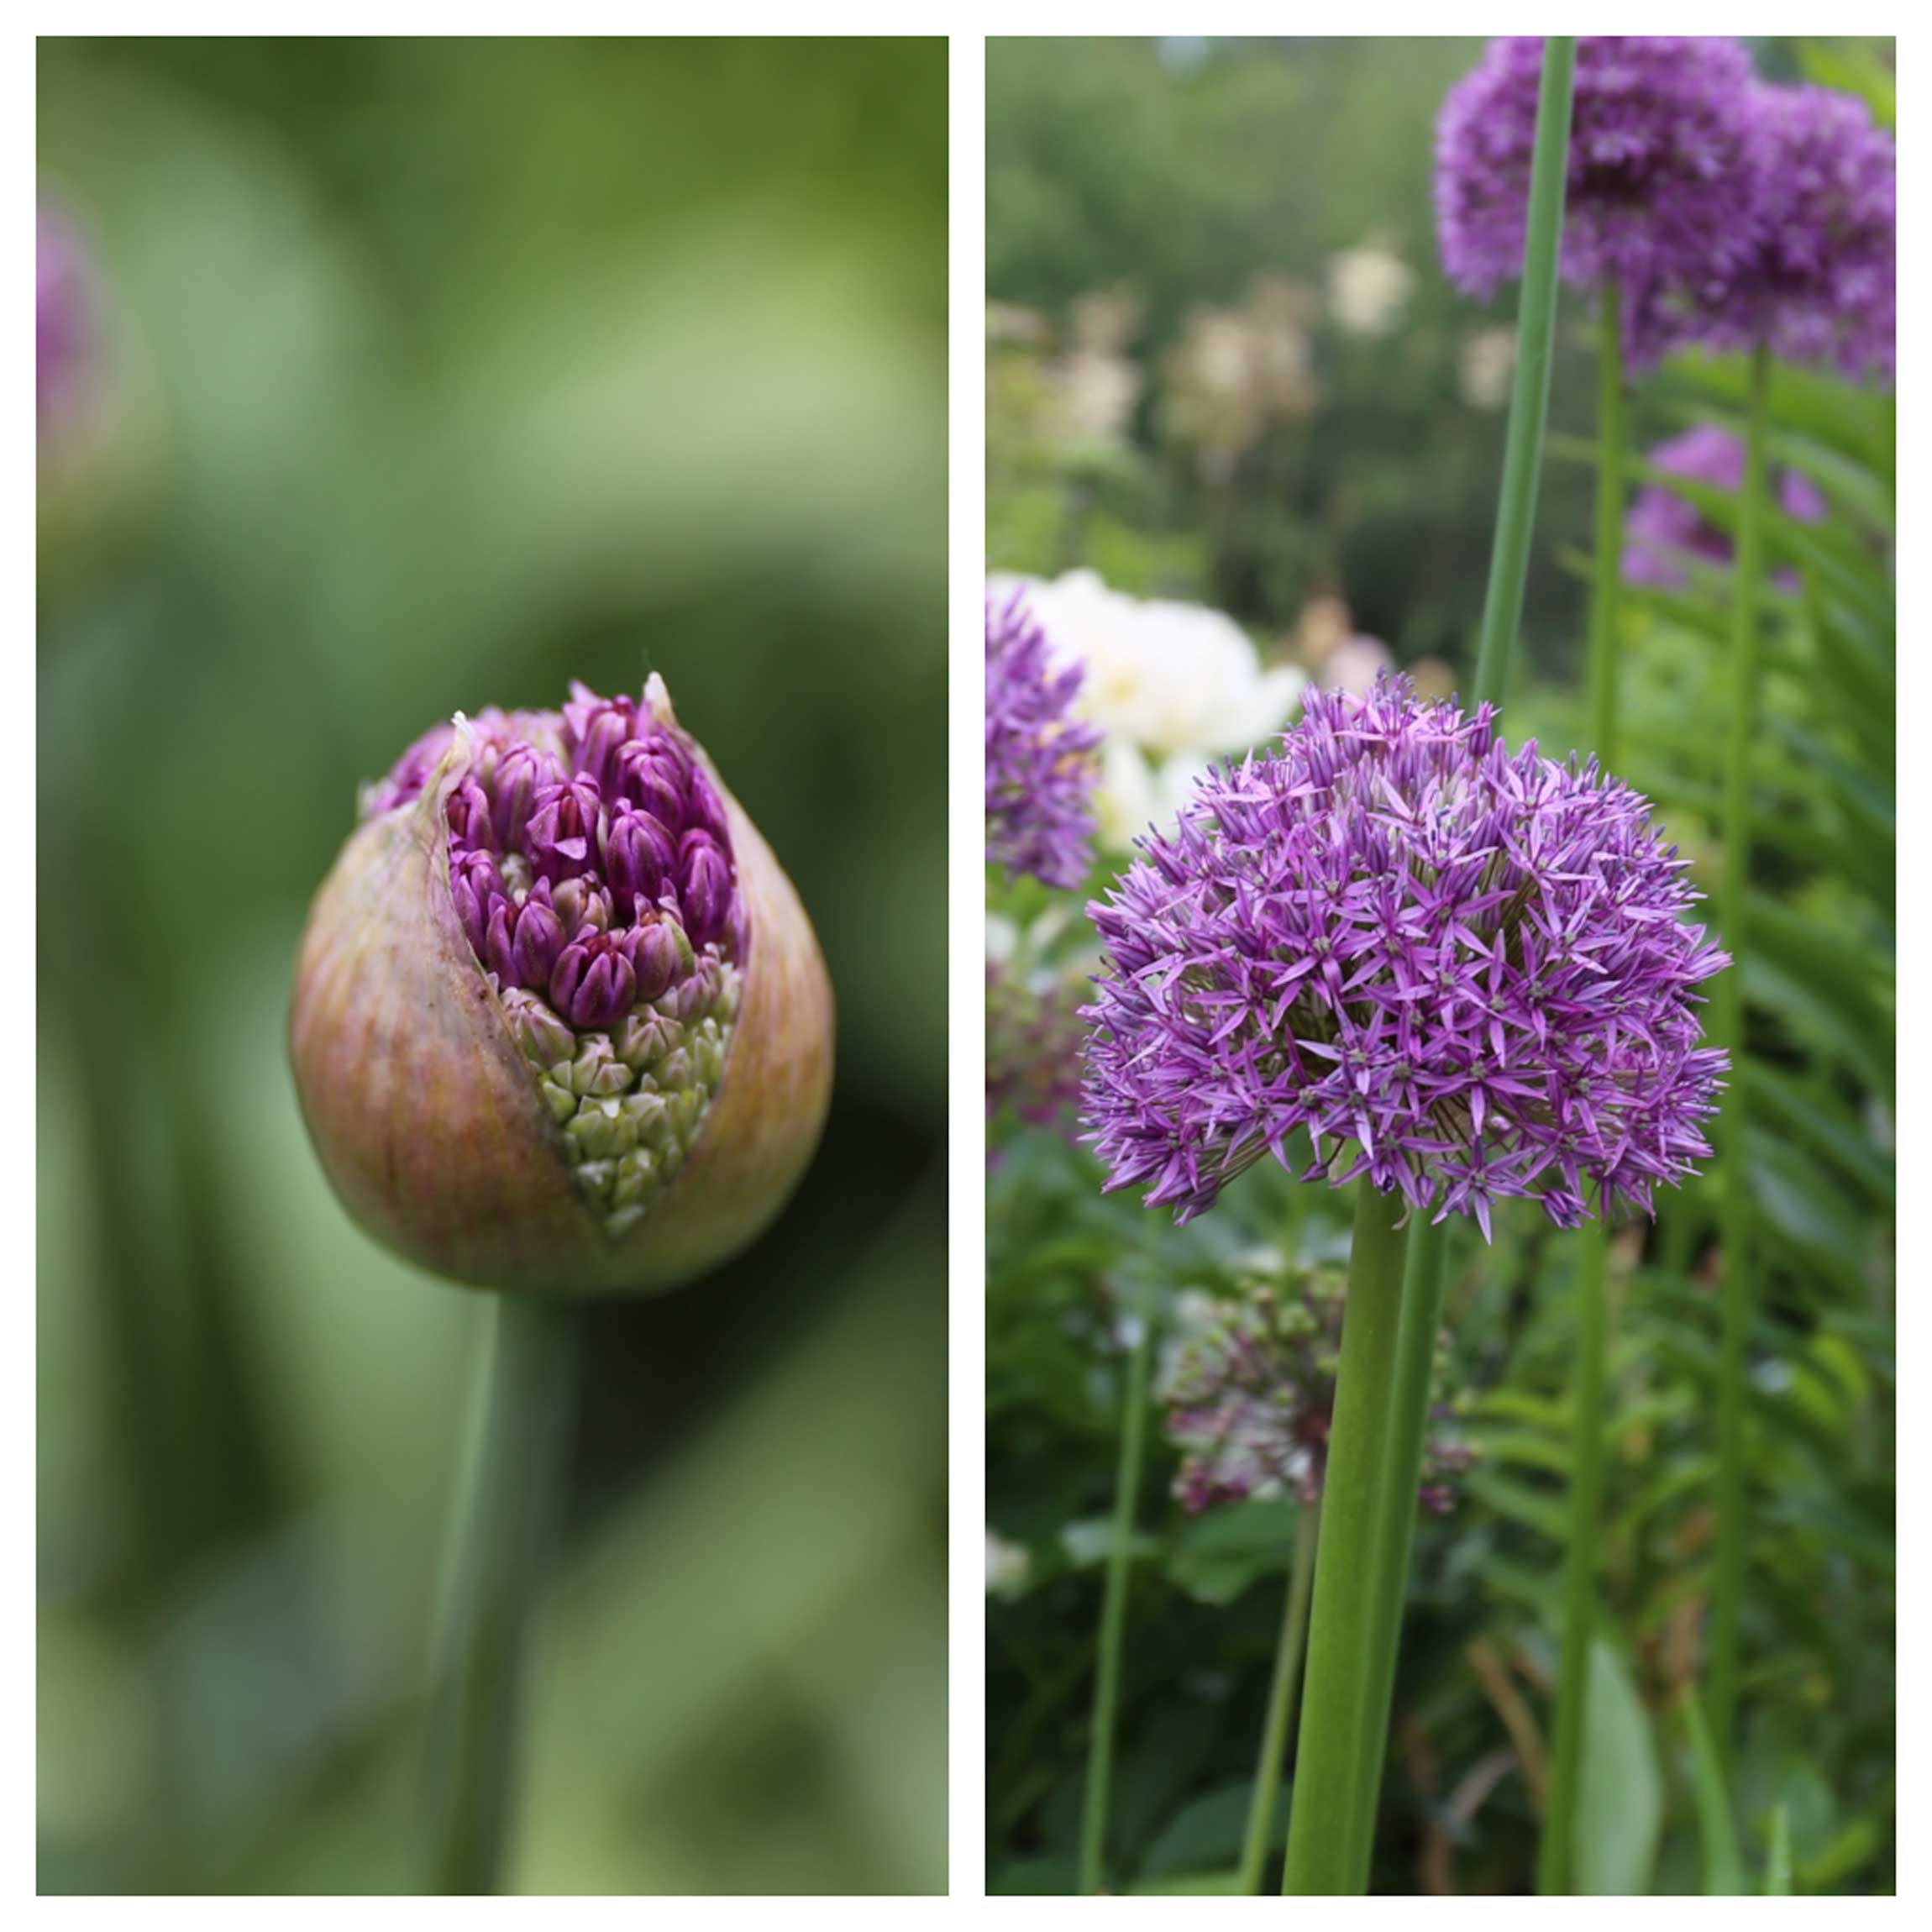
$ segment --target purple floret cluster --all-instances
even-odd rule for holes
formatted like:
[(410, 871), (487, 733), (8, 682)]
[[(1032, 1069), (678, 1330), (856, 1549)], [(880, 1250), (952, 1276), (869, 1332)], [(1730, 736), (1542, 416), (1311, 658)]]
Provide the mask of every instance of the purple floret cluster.
[[(1790, 360), (1888, 375), (1895, 368), (1895, 149), (1861, 100), (1824, 88), (1762, 84), (1739, 42), (1721, 37), (1613, 36), (1578, 39), (1562, 270), (1574, 286), (1619, 286), (1626, 354), (1640, 367), (1686, 343), (1730, 349), (1761, 341)], [(1438, 125), (1435, 191), (1442, 260), (1452, 280), (1482, 300), (1521, 273), (1542, 44), (1539, 38), (1494, 40), (1478, 66), (1449, 92)]]
[[(1741, 264), (1750, 228), (1753, 192), (1746, 161), (1752, 66), (1737, 41), (1714, 37), (1585, 36), (1578, 44), (1562, 245), (1562, 276), (1573, 286), (1593, 289), (1614, 280), (1626, 294), (1626, 343), (1634, 358), (1647, 359), (1660, 345), (1641, 331), (1652, 290), (1724, 282)], [(1539, 37), (1494, 39), (1477, 66), (1450, 91), (1437, 126), (1435, 195), (1442, 260), (1451, 280), (1481, 300), (1521, 276), (1543, 43)]]
[(1056, 888), (1076, 887), (1085, 876), (1095, 823), (1091, 804), (1100, 732), (1068, 715), (1082, 678), (1081, 667), (1052, 668), (1045, 635), (1017, 592), (1002, 602), (989, 596), (985, 606), (985, 857), (988, 863)]
[[(1698, 507), (1662, 484), (1651, 484), (1637, 492), (1627, 516), (1622, 575), (1630, 583), (1672, 590), (1688, 583), (1687, 561), (1726, 568), (1733, 562), (1735, 547), (1730, 534), (1707, 521)], [(1702, 423), (1651, 449), (1648, 460), (1656, 470), (1735, 493), (1741, 489), (1746, 454), (1741, 440), (1717, 424)], [(1779, 501), (1785, 512), (1797, 521), (1815, 523), (1824, 517), (1827, 506), (1819, 491), (1801, 472), (1788, 470), (1777, 483)]]
[(484, 711), (462, 725), (440, 725), (417, 741), (362, 801), (365, 818), (410, 805), (428, 785), (461, 731), (468, 734), (469, 765), (446, 800), (449, 884), (458, 919), (565, 1137), (580, 1186), (618, 1230), (641, 1214), (686, 1157), (719, 1080), (738, 1007), (748, 933), (724, 801), (689, 739), (651, 700), (604, 699), (575, 683), (561, 712)]
[[(1173, 1494), (1190, 1513), (1249, 1499), (1288, 1494), (1307, 1504), (1320, 1500), (1324, 1485), (1346, 1297), (1346, 1282), (1340, 1269), (1310, 1270), (1292, 1281), (1285, 1295), (1263, 1276), (1243, 1278), (1203, 1331), (1185, 1343), (1160, 1388), (1167, 1435), (1183, 1452)], [(1433, 1513), (1445, 1514), (1454, 1506), (1453, 1480), (1472, 1460), (1468, 1448), (1440, 1428), (1424, 1444), (1420, 1501)]]
[(1725, 1056), (1699, 1046), (1700, 985), (1729, 962), (1684, 914), (1696, 897), (1639, 795), (1596, 769), (1507, 748), (1488, 706), (1467, 717), (1452, 703), (1420, 702), (1406, 680), (1385, 677), (1368, 697), (1315, 693), (1278, 752), (1205, 774), (1171, 835), (1151, 834), (1115, 890), (1089, 908), (1106, 952), (1089, 1006), (1084, 1115), (1112, 1189), (1137, 1186), (1184, 1222), (1212, 1207), (1223, 1184), (1266, 1154), (1288, 1164), (1289, 1137), (1305, 1130), (1315, 1155), (1303, 1178), (1341, 1185), (1359, 1177), (1419, 1210), (1473, 1215), (1487, 1236), (1496, 1199), (1533, 1196), (1562, 1227), (1586, 1219), (1589, 1196), (1650, 1213), (1656, 1184), (1680, 1182), (1709, 1151), (1702, 1124), (1714, 1114)]
[(60, 211), (43, 202), (37, 210), (36, 389), (38, 417), (43, 424), (68, 407), (79, 386), (87, 362), (89, 343), (89, 293), (83, 251), (73, 225)]

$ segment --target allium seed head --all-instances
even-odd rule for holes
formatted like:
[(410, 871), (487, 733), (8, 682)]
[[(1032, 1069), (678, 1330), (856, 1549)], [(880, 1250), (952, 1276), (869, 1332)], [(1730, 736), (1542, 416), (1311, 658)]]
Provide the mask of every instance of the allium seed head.
[(349, 1208), (370, 1231), (427, 1268), (474, 1284), (568, 1294), (659, 1288), (690, 1278), (751, 1241), (783, 1204), (815, 1148), (829, 1092), (830, 993), (810, 923), (768, 848), (675, 721), (661, 680), (653, 678), (642, 701), (601, 699), (577, 685), (560, 712), (485, 712), (425, 733), (363, 797), (363, 821), (318, 895), (303, 944), (291, 1018), (291, 1055), (305, 1113), (324, 1165)]
[(1078, 666), (1054, 671), (1049, 665), (1046, 638), (1016, 593), (1000, 602), (990, 595), (985, 605), (985, 860), (1015, 874), (1029, 874), (1053, 887), (1077, 886), (1085, 875), (1095, 824), (1091, 804), (1099, 732), (1068, 716), (1082, 675)]
[[(1203, 1331), (1185, 1342), (1159, 1389), (1168, 1437), (1184, 1453), (1173, 1493), (1191, 1514), (1220, 1504), (1290, 1494), (1305, 1504), (1318, 1501), (1323, 1491), (1346, 1297), (1346, 1278), (1341, 1270), (1317, 1268), (1290, 1279), (1284, 1292), (1261, 1274), (1244, 1276)], [(1468, 1449), (1440, 1432), (1424, 1444), (1420, 1501), (1438, 1515), (1453, 1507), (1452, 1478), (1468, 1466)]]
[(1709, 1151), (1701, 1123), (1713, 1114), (1725, 1056), (1699, 1046), (1698, 986), (1728, 961), (1683, 915), (1696, 897), (1639, 795), (1597, 769), (1506, 747), (1488, 706), (1467, 717), (1452, 703), (1421, 703), (1404, 679), (1384, 679), (1368, 697), (1314, 693), (1278, 752), (1205, 775), (1172, 836), (1151, 835), (1113, 892), (1089, 908), (1106, 951), (1088, 1019), (1084, 1114), (1111, 1188), (1138, 1186), (1183, 1222), (1212, 1206), (1223, 1184), (1267, 1153), (1287, 1164), (1289, 1137), (1305, 1129), (1316, 1157), (1304, 1178), (1341, 1185), (1358, 1177), (1422, 1210), (1471, 1213), (1488, 1234), (1496, 1198), (1534, 1196), (1560, 1226), (1586, 1218), (1588, 1190), (1648, 1213), (1656, 1184), (1679, 1182)]

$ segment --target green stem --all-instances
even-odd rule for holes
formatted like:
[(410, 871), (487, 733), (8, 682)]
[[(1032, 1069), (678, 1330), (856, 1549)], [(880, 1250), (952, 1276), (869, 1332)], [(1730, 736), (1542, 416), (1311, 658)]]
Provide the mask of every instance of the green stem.
[(1739, 1628), (1745, 1525), (1746, 1345), (1752, 1305), (1751, 1214), (1745, 1153), (1746, 1073), (1742, 981), (1751, 852), (1750, 784), (1758, 684), (1757, 601), (1763, 571), (1769, 355), (1760, 344), (1751, 362), (1745, 475), (1740, 505), (1726, 748), (1722, 799), (1724, 848), (1718, 901), (1719, 929), (1733, 963), (1714, 987), (1712, 1037), (1730, 1054), (1730, 1074), (1718, 1132), (1723, 1271), (1718, 1400), (1717, 1526), (1712, 1605), (1708, 1713), (1710, 1731), (1720, 1762), (1728, 1769), (1737, 1700)]
[(574, 1402), (579, 1314), (574, 1305), (501, 1294), (486, 1311), (490, 1329), (480, 1358), (466, 1447), (453, 1515), (429, 1738), (432, 1892), (440, 1894), (490, 1894), (498, 1888), (505, 1861), (520, 1741), (523, 1639), (557, 1516)]
[(1380, 1504), (1390, 1431), (1385, 1424), (1389, 1391), (1394, 1383), (1403, 1284), (1404, 1204), (1399, 1195), (1385, 1195), (1360, 1181), (1326, 1476), (1323, 1520), (1318, 1543), (1294, 1801), (1284, 1892), (1294, 1895), (1342, 1895), (1362, 1889), (1350, 1855), (1362, 1833), (1357, 1813), (1374, 1798), (1362, 1789), (1362, 1760), (1374, 1747), (1371, 1705), (1379, 1683), (1381, 1663), (1370, 1641), (1376, 1598), (1391, 1565), (1380, 1548), (1386, 1535)]
[(1111, 1768), (1131, 1541), (1140, 1482), (1152, 1339), (1152, 1293), (1145, 1295), (1126, 1373), (1110, 1546), (1105, 1578), (1089, 1744), (1079, 1866), (1079, 1891), (1084, 1895), (1094, 1895), (1102, 1889)]
[[(1606, 1292), (1609, 1204), (1599, 1197), (1598, 1217), (1579, 1231), (1576, 1280), (1577, 1333), (1572, 1394), (1572, 1466), (1551, 1782), (1538, 1857), (1538, 1891), (1544, 1896), (1566, 1895), (1572, 1890), (1574, 1820), (1587, 1714), (1590, 1651), (1595, 1627), (1608, 1328)], [(1624, 517), (1624, 388), (1619, 288), (1613, 280), (1601, 291), (1595, 546), (1588, 648), (1588, 739), (1603, 769), (1611, 769), (1616, 756), (1619, 629)]]
[[(1546, 41), (1518, 319), (1518, 352), (1506, 436), (1504, 462), (1473, 693), (1474, 702), (1501, 706), (1520, 624), (1533, 528), (1551, 380), (1575, 50), (1574, 37), (1551, 36)], [(1383, 1567), (1372, 1604), (1375, 1624), (1368, 1647), (1378, 1664), (1367, 1713), (1369, 1730), (1357, 1765), (1366, 1787), (1351, 1805), (1356, 1835), (1343, 1853), (1359, 1890), (1367, 1885), (1394, 1677), (1401, 1612), (1405, 1599), (1427, 1405), (1446, 1273), (1447, 1228), (1424, 1225), (1415, 1230), (1409, 1244), (1377, 1541)]]
[(1406, 1593), (1417, 1509), (1422, 1457), (1446, 1281), (1448, 1226), (1422, 1223), (1410, 1231), (1404, 1268), (1395, 1378), (1389, 1402), (1389, 1441), (1381, 1498), (1378, 1544), (1385, 1567), (1372, 1605), (1373, 1621), (1370, 1647), (1379, 1664), (1370, 1704), (1370, 1734), (1361, 1762), (1364, 1788), (1357, 1809), (1358, 1835), (1350, 1851), (1361, 1887), (1368, 1885), (1398, 1661), (1399, 1628)]
[(1319, 1500), (1304, 1504), (1299, 1512), (1293, 1556), (1240, 1872), (1239, 1894), (1252, 1897), (1259, 1888), (1300, 1676), (1308, 1620), (1320, 1505)]
[(1614, 281), (1606, 281), (1600, 295), (1599, 366), (1599, 374), (1594, 557), (1588, 641), (1589, 743), (1604, 770), (1613, 769), (1616, 760), (1619, 631), (1625, 499), (1625, 407), (1620, 291)]
[(1551, 380), (1576, 43), (1575, 36), (1551, 36), (1545, 40), (1517, 332), (1517, 350), (1498, 523), (1494, 535), (1476, 680), (1478, 700), (1500, 703), (1509, 659), (1519, 628), (1533, 526)]
[(1549, 1794), (1539, 1851), (1537, 1880), (1540, 1895), (1565, 1895), (1571, 1892), (1575, 1817), (1587, 1709), (1590, 1651), (1594, 1632), (1599, 1556), (1598, 1519), (1602, 1485), (1607, 1316), (1605, 1284), (1609, 1231), (1600, 1200), (1599, 1215), (1578, 1234), (1577, 1309), (1569, 1515), (1563, 1582), (1563, 1617)]

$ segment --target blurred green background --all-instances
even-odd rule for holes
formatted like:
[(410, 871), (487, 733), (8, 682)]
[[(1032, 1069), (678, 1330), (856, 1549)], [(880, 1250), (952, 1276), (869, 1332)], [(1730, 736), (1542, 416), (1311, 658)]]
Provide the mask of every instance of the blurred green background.
[[(1436, 113), (1483, 45), (1469, 39), (990, 39), (988, 48), (988, 568), (1044, 576), (1084, 568), (1131, 596), (1179, 598), (1230, 612), (1267, 662), (1331, 673), (1320, 638), (1366, 632), (1431, 687), (1468, 686), (1489, 558), (1512, 365), (1514, 290), (1485, 308), (1455, 293), (1439, 270), (1431, 188)], [(1781, 1819), (1798, 1893), (1887, 1893), (1895, 1885), (1895, 410), (1889, 393), (1780, 366), (1772, 391), (1772, 454), (1817, 484), (1826, 517), (1777, 536), (1754, 769), (1746, 1140), (1761, 1299), (1750, 1336), (1749, 1534), (1735, 1803), (1740, 1855), (1755, 1889)], [(1265, 1161), (1184, 1230), (1101, 1184), (1091, 1152), (1003, 1105), (992, 1120), (988, 1214), (988, 1873), (995, 1893), (1074, 1890), (1131, 1311), (1152, 1284), (1167, 1346), (1202, 1296), (1347, 1252), (1347, 1199), (1293, 1184)], [(1452, 1515), (1419, 1525), (1372, 1892), (1468, 1894), (1533, 1890), (1567, 1516), (1575, 1251), (1522, 1203), (1498, 1216), (1495, 1246), (1453, 1245), (1444, 1391), (1478, 1455)], [(1696, 1893), (1709, 1856), (1683, 1719), (1710, 1588), (1719, 1247), (1714, 1185), (1704, 1177), (1614, 1241), (1600, 1695), (1582, 1797), (1582, 1888), (1600, 1893)], [(1172, 1494), (1178, 1456), (1155, 1425), (1137, 1499), (1105, 1870), (1115, 1890), (1204, 1895), (1232, 1887), (1294, 1536), (1292, 1503), (1262, 1499), (1189, 1518)], [(1651, 799), (1704, 892), (1715, 888), (1731, 579), (1705, 568), (1677, 591), (1627, 590), (1622, 600), (1620, 773)], [(1560, 757), (1579, 740), (1597, 379), (1588, 302), (1564, 290), (1525, 619), (1504, 727)], [(1090, 972), (1082, 900), (1113, 885), (1121, 856), (1100, 853), (1083, 894), (994, 879), (988, 902), (1032, 969)], [(1632, 455), (1698, 422), (1741, 427), (1741, 365), (1683, 357), (1632, 392)], [(1751, 39), (1758, 73), (1857, 92), (1893, 124), (1890, 41)]]
[(85, 393), (42, 433), (39, 658), (39, 1854), (43, 1891), (385, 1891), (411, 1887), (429, 1614), (478, 1304), (388, 1259), (337, 1208), (306, 1145), (283, 1056), (286, 986), (305, 904), (351, 824), (356, 785), (453, 708), (558, 703), (570, 677), (633, 690), (652, 666), (795, 879), (820, 932), (840, 1004), (837, 1088), (825, 1146), (793, 1207), (757, 1248), (696, 1291), (592, 1311), (565, 1548), (536, 1638), (529, 1764), (510, 1877), (524, 1891), (935, 1892), (945, 1885), (944, 586), (946, 562), (946, 49), (943, 42), (176, 40), (39, 43), (39, 189), (79, 229), (95, 276)]

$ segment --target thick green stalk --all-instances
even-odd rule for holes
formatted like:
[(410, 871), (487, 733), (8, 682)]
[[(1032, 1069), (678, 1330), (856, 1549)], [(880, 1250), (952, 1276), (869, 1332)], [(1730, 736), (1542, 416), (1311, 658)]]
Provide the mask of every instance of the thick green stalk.
[(1586, 1718), (1591, 1646), (1594, 1633), (1599, 1543), (1598, 1525), (1602, 1483), (1607, 1317), (1605, 1282), (1609, 1230), (1601, 1212), (1578, 1233), (1571, 1481), (1564, 1572), (1562, 1624), (1550, 1785), (1538, 1858), (1537, 1889), (1541, 1896), (1566, 1895), (1572, 1890), (1574, 1826)]
[(1144, 1295), (1138, 1330), (1127, 1364), (1111, 1537), (1105, 1585), (1088, 1763), (1079, 1866), (1079, 1890), (1083, 1895), (1096, 1894), (1102, 1886), (1123, 1632), (1136, 1505), (1139, 1491), (1152, 1349), (1152, 1294)]
[(1723, 1272), (1718, 1401), (1717, 1524), (1712, 1604), (1708, 1710), (1710, 1732), (1720, 1761), (1728, 1769), (1737, 1700), (1739, 1629), (1745, 1528), (1746, 1346), (1752, 1306), (1751, 1213), (1745, 1152), (1746, 1074), (1742, 985), (1751, 850), (1751, 762), (1755, 736), (1758, 675), (1758, 597), (1763, 574), (1769, 356), (1761, 344), (1751, 354), (1746, 465), (1739, 515), (1727, 736), (1722, 798), (1724, 849), (1717, 907), (1719, 935), (1734, 961), (1713, 987), (1711, 1037), (1730, 1055), (1729, 1083), (1718, 1125)]
[[(1575, 52), (1575, 38), (1551, 36), (1546, 41), (1518, 323), (1518, 351), (1505, 444), (1505, 458), (1473, 691), (1473, 701), (1501, 706), (1520, 623), (1534, 522), (1551, 380)], [(1347, 1851), (1360, 1890), (1367, 1884), (1394, 1677), (1400, 1614), (1406, 1594), (1427, 1404), (1446, 1279), (1447, 1228), (1422, 1224), (1411, 1234), (1406, 1270), (1378, 1546), (1385, 1567), (1373, 1607), (1375, 1622), (1368, 1646), (1378, 1660), (1378, 1676), (1368, 1715), (1372, 1733), (1357, 1767), (1367, 1787), (1353, 1805), (1357, 1835)]]
[(480, 1360), (469, 1435), (454, 1507), (430, 1726), (431, 1891), (442, 1894), (490, 1894), (498, 1888), (505, 1861), (520, 1741), (524, 1635), (556, 1521), (574, 1402), (579, 1313), (571, 1305), (500, 1294), (486, 1311), (491, 1327)]
[(1476, 679), (1478, 697), (1500, 704), (1508, 662), (1520, 624), (1532, 532), (1550, 387), (1576, 45), (1575, 36), (1551, 36), (1545, 41), (1517, 330), (1516, 357), (1498, 522), (1494, 534)]
[(1284, 1893), (1336, 1896), (1362, 1890), (1351, 1852), (1361, 1836), (1364, 1755), (1380, 1747), (1371, 1720), (1381, 1669), (1371, 1641), (1376, 1599), (1391, 1566), (1380, 1546), (1386, 1539), (1381, 1499), (1391, 1431), (1386, 1425), (1388, 1393), (1395, 1379), (1404, 1255), (1404, 1201), (1358, 1182), (1357, 1209), (1318, 1544)]
[[(1595, 1624), (1608, 1331), (1606, 1298), (1608, 1203), (1599, 1199), (1599, 1214), (1578, 1236), (1577, 1327), (1572, 1394), (1572, 1464), (1551, 1774), (1538, 1860), (1538, 1891), (1546, 1897), (1570, 1893), (1576, 1802), (1587, 1716), (1590, 1651)], [(1589, 743), (1604, 769), (1611, 769), (1616, 754), (1619, 625), (1624, 517), (1624, 386), (1618, 286), (1610, 281), (1601, 295), (1595, 543), (1588, 662)]]
[(1301, 1672), (1310, 1604), (1320, 1504), (1318, 1501), (1303, 1505), (1299, 1514), (1291, 1567), (1240, 1871), (1239, 1894), (1252, 1897), (1259, 1887)]

